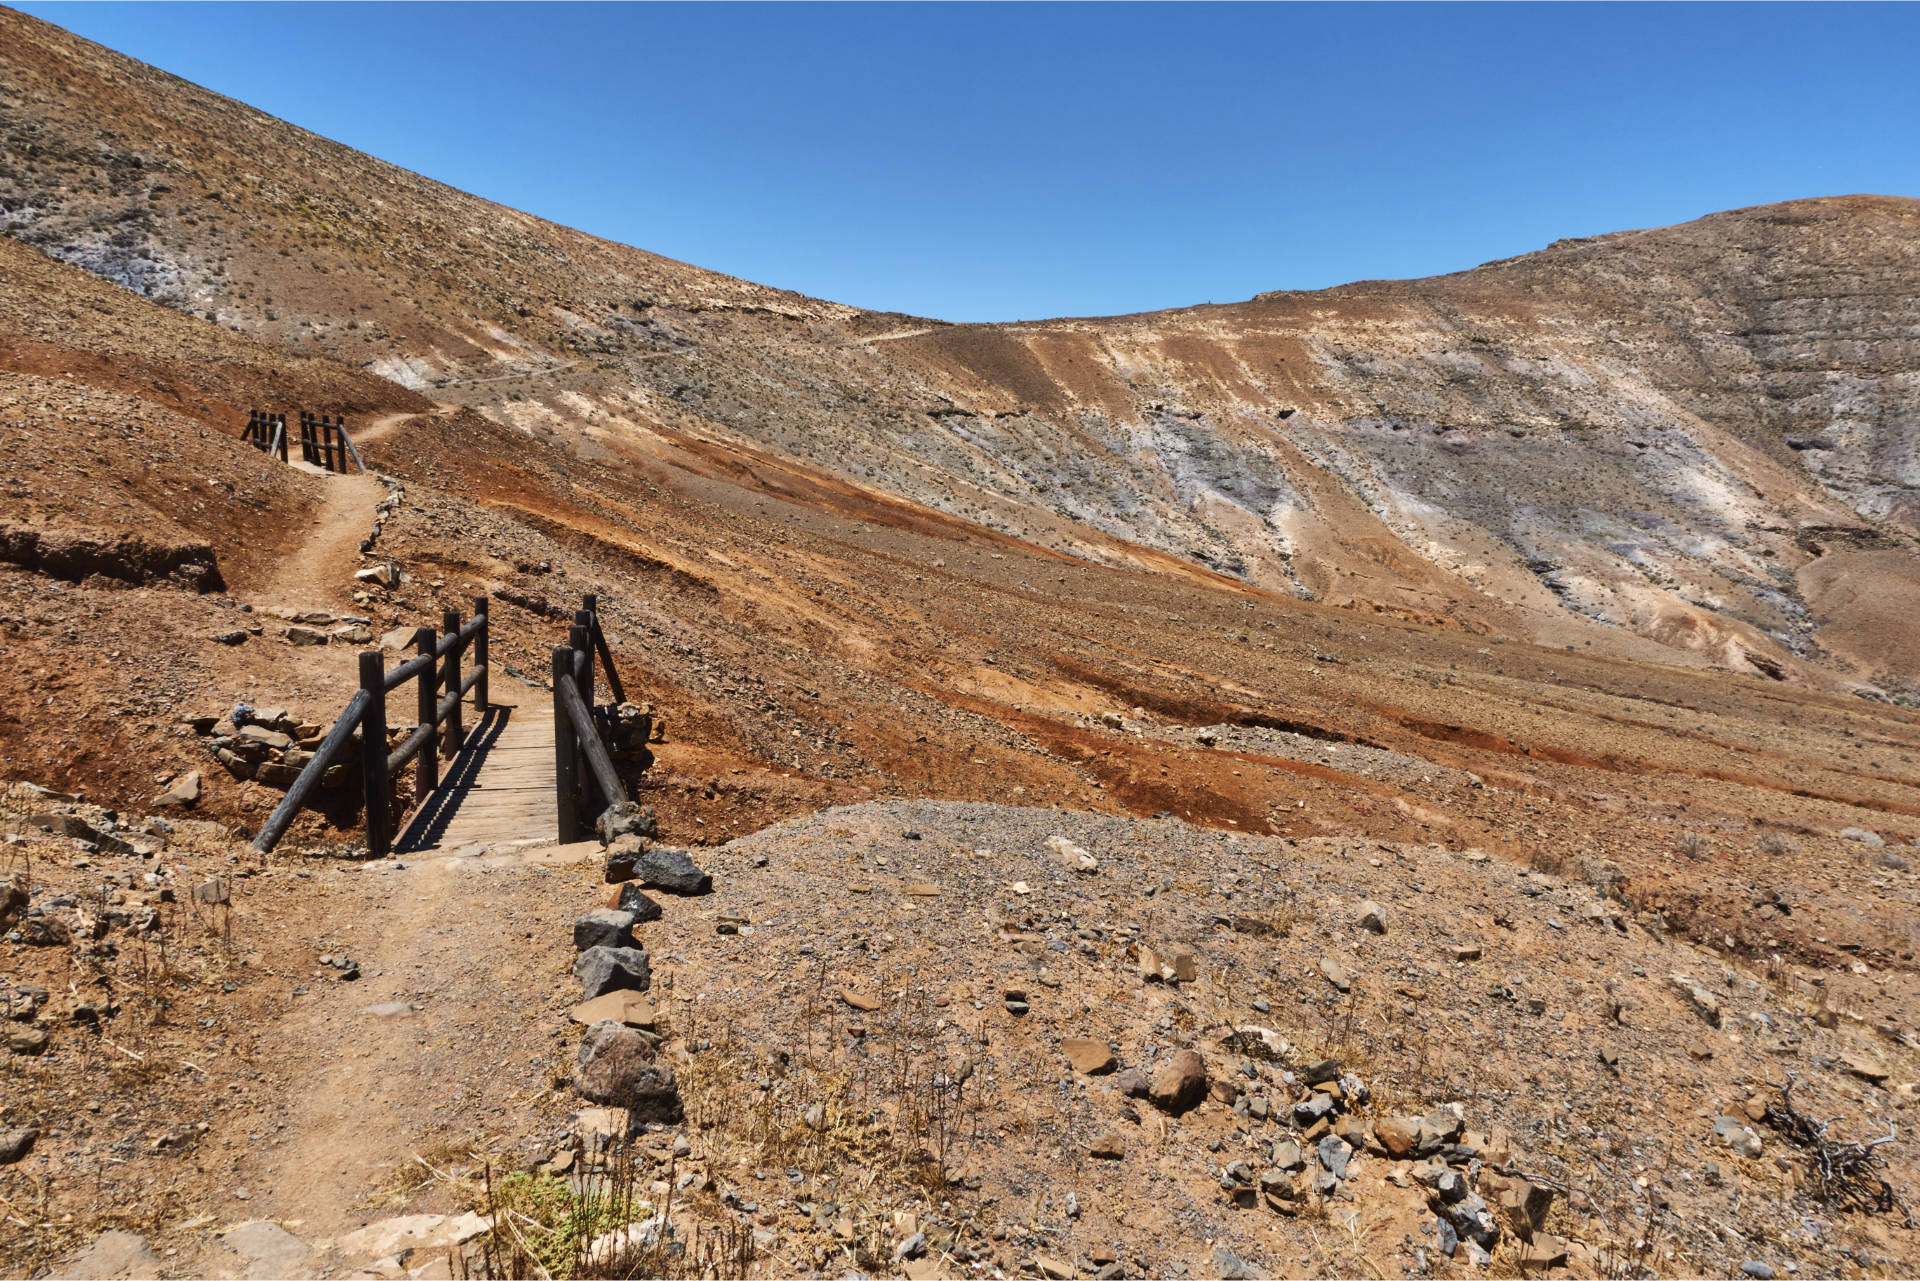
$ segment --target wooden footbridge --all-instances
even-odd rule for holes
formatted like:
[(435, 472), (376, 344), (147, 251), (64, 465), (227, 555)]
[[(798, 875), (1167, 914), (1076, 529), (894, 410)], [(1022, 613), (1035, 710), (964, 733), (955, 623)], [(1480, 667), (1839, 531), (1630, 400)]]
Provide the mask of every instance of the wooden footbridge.
[[(496, 696), (490, 680), (488, 600), (480, 597), (469, 621), (447, 610), (439, 631), (426, 626), (415, 631), (415, 656), (388, 670), (381, 651), (360, 652), (358, 690), (252, 843), (262, 853), (274, 847), (330, 769), (345, 762), (357, 745), (367, 847), (371, 856), (542, 838), (581, 840), (604, 809), (628, 800), (595, 716), (596, 656), (615, 704), (625, 699), (599, 619), (596, 596), (586, 595), (565, 645), (553, 649), (552, 692), (520, 683)], [(396, 745), (389, 745), (389, 697), (410, 682), (414, 686), (415, 722)], [(408, 765), (413, 765), (411, 799), (395, 830), (396, 782)]]

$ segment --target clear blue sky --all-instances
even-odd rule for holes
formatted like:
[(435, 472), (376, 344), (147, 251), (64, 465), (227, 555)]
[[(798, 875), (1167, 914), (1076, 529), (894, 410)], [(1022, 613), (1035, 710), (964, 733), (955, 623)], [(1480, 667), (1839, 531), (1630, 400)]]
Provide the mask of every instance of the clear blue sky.
[(1681, 221), (1720, 209), (1825, 193), (1920, 193), (1920, 5), (1354, 5), (327, 5), (26, 3), (19, 7), (148, 62), (392, 162), (509, 205), (709, 268), (849, 303), (964, 321), (1110, 313), (1244, 298), (1262, 290), (1439, 273), (1536, 248), (1561, 237)]

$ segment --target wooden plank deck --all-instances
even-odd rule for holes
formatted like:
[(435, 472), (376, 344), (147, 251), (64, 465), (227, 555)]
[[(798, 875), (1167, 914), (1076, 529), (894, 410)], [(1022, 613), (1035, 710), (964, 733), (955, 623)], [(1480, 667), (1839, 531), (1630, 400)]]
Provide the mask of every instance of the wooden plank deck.
[[(496, 679), (487, 718), (469, 729), (459, 755), (443, 764), (440, 787), (412, 817), (396, 845), (397, 852), (414, 852), (522, 840), (555, 838), (558, 827), (551, 698), (544, 689)], [(471, 706), (462, 714), (472, 717)]]

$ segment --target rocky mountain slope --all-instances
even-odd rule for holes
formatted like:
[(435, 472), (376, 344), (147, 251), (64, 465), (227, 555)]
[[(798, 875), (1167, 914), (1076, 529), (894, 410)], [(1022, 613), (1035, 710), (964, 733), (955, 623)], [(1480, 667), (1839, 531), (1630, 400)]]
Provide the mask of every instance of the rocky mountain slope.
[(0, 200), (9, 234), (163, 303), (292, 348), (349, 362), (605, 462), (623, 446), (674, 458), (714, 441), (773, 451), (1047, 547), (1110, 563), (1130, 557), (1112, 538), (1170, 554), (1261, 588), (1468, 630), (1803, 679), (1904, 683), (1920, 670), (1920, 650), (1896, 622), (1914, 606), (1915, 325), (1920, 322), (1920, 202), (1876, 196), (1815, 200), (1715, 215), (1681, 227), (1594, 237), (1434, 280), (1368, 283), (1134, 317), (965, 326), (863, 311), (734, 280), (550, 224), (398, 170), (17, 14), (0, 14), (0, 108), (6, 126)]
[[(1909, 1129), (1920, 1071), (1920, 712), (1856, 686), (1903, 687), (1912, 556), (1902, 440), (1911, 435), (1911, 202), (1819, 201), (1569, 245), (1438, 281), (1370, 285), (1143, 317), (963, 328), (814, 302), (596, 241), (399, 172), (30, 20), (0, 12), (0, 743), (0, 1272), (25, 1275), (483, 1275), (474, 1216), (510, 1178), (550, 1220), (595, 1180), (635, 1178), (689, 1247), (674, 1269), (713, 1275), (1738, 1275), (1911, 1276), (1919, 1185)], [(572, 922), (610, 897), (598, 846), (466, 847), (436, 858), (360, 861), (351, 794), (307, 814), (268, 859), (242, 844), (286, 786), (203, 733), (242, 698), (310, 740), (354, 689), (357, 651), (490, 597), (495, 690), (543, 711), (540, 678), (582, 592), (598, 592), (616, 663), (665, 726), (637, 795), (715, 881), (636, 928), (653, 966), (646, 1025), (679, 1079), (685, 1116), (608, 1152), (609, 1111), (582, 1106)], [(265, 458), (238, 438), (253, 408), (344, 414), (373, 474), (330, 477)], [(1888, 1202), (1844, 1208), (1818, 1177), (1819, 1148), (1773, 1111), (1789, 1072), (1800, 1104), (1850, 1142), (1884, 1134)]]

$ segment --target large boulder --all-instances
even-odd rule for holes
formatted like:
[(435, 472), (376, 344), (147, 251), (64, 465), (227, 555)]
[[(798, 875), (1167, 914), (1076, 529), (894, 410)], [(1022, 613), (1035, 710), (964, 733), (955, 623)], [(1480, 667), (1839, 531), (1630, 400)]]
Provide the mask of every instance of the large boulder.
[(590, 1000), (607, 992), (618, 990), (648, 991), (651, 981), (649, 956), (644, 950), (628, 947), (595, 946), (583, 951), (576, 960), (573, 971), (583, 986), (583, 1000)]
[(671, 1065), (656, 1060), (653, 1040), (642, 1032), (612, 1020), (604, 1020), (590, 1026), (579, 1049), (573, 1080), (578, 1092), (593, 1102), (629, 1109), (631, 1123), (678, 1123), (682, 1118), (682, 1105)]
[(711, 876), (701, 871), (691, 860), (685, 850), (666, 847), (654, 847), (640, 855), (635, 866), (636, 877), (646, 885), (683, 895), (704, 895), (712, 890)]

